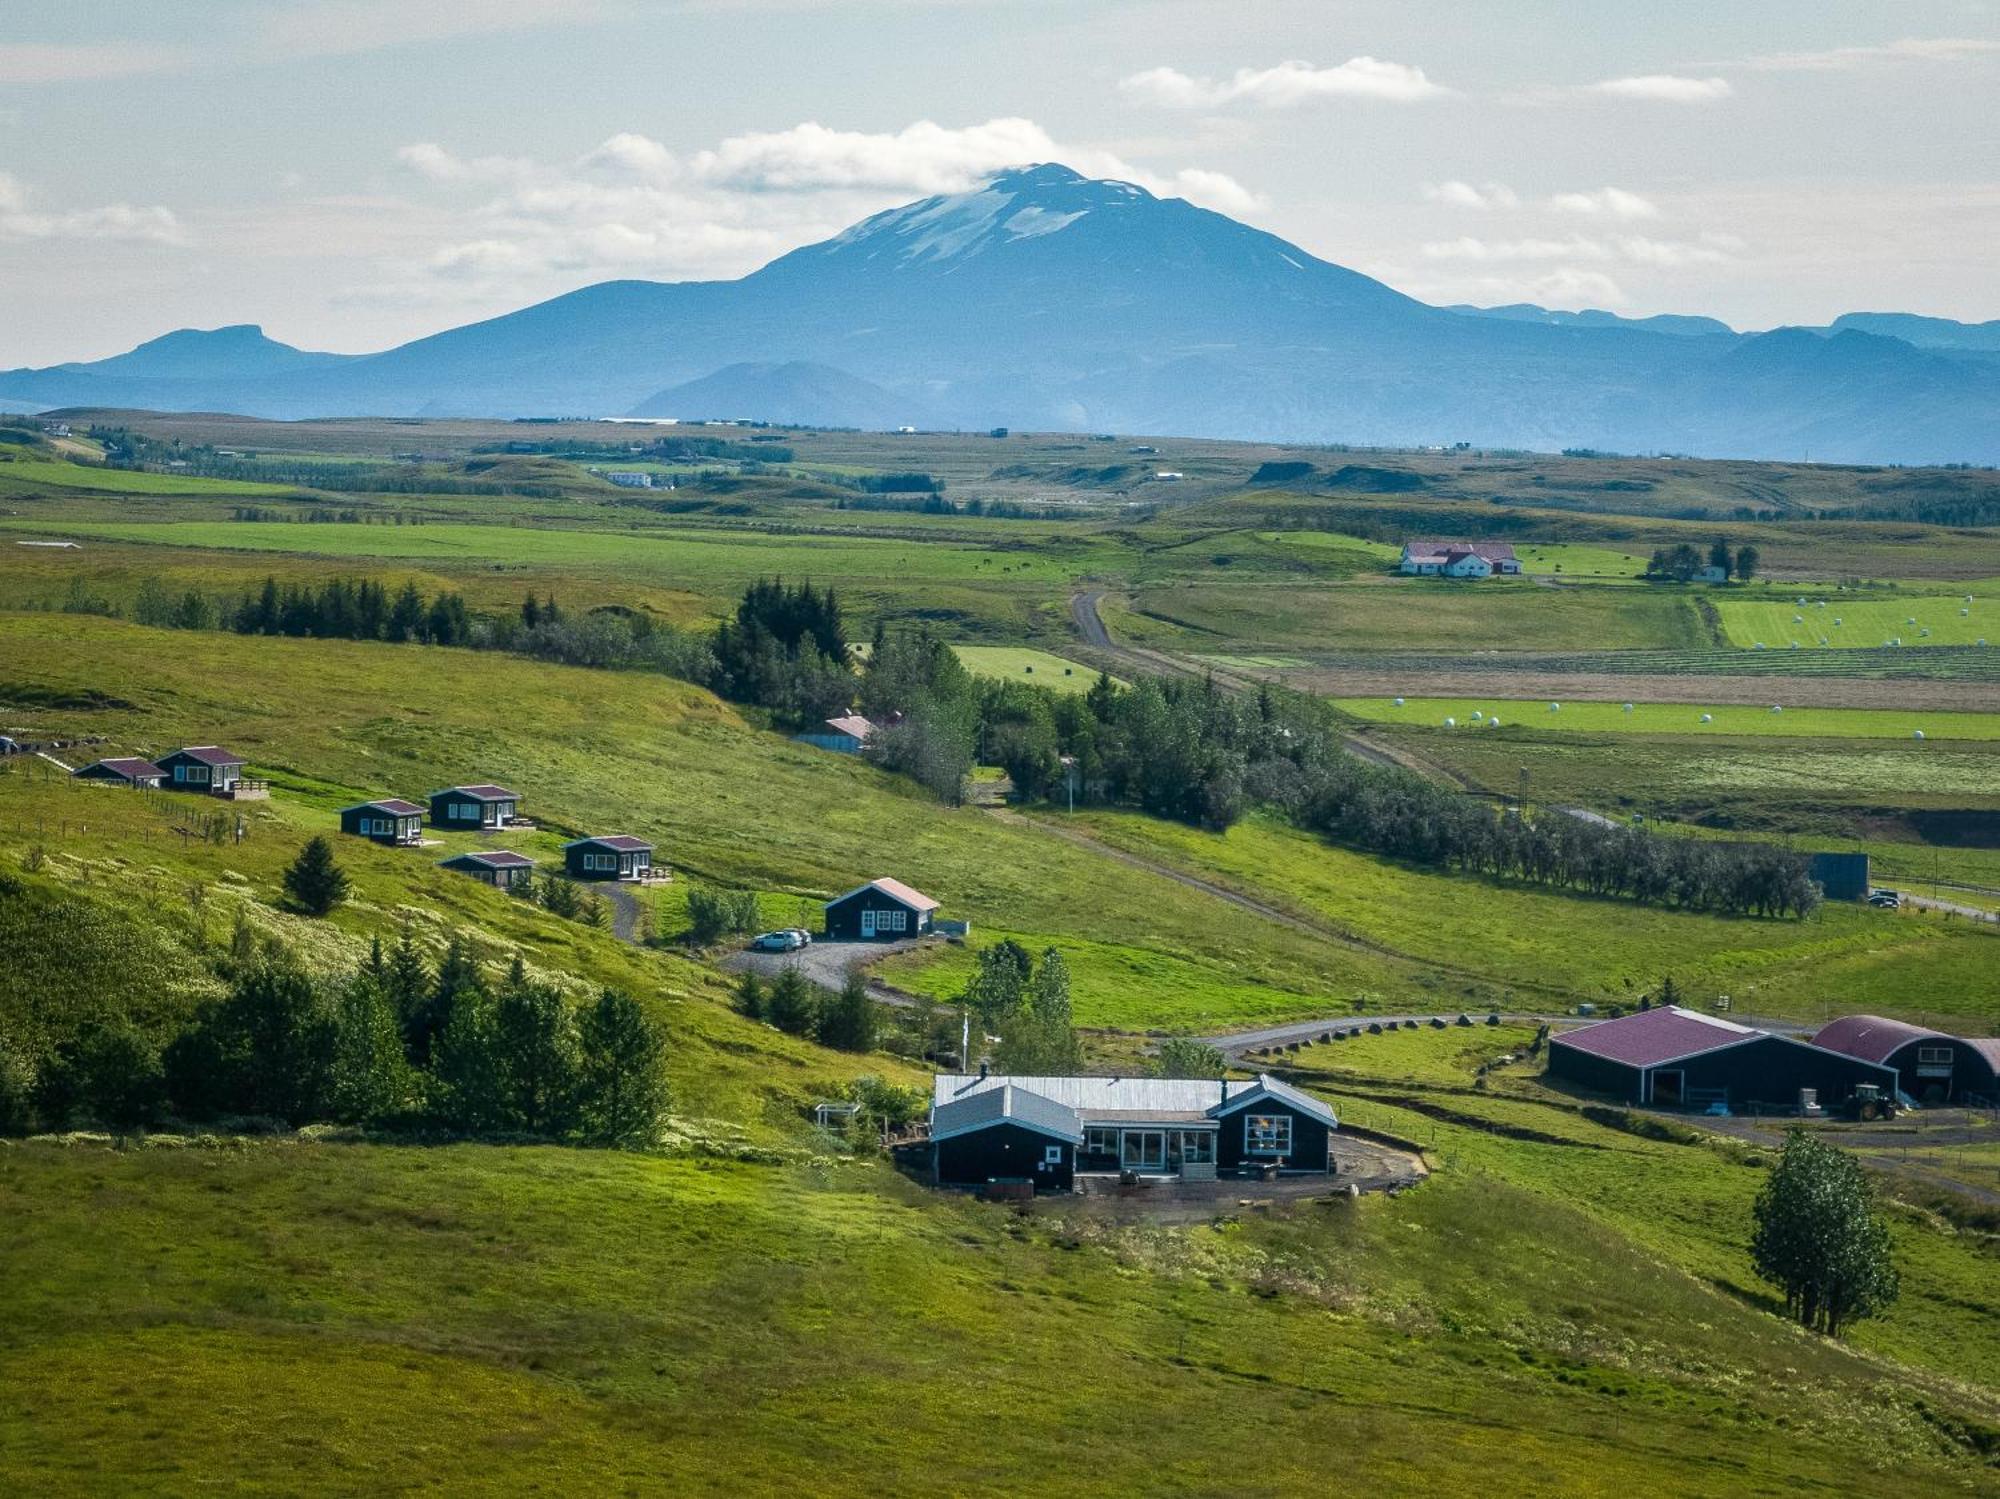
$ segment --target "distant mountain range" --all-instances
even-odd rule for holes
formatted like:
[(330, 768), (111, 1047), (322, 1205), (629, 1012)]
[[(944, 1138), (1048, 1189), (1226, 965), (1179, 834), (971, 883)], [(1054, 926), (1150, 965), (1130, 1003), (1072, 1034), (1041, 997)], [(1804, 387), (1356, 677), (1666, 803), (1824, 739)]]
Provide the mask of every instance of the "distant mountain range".
[(733, 282), (606, 282), (509, 314), (362, 357), (307, 353), (270, 340), (253, 326), (171, 333), (110, 360), (0, 373), (0, 404), (222, 410), (273, 417), (647, 415), (872, 427), (911, 425), (1140, 432), (1389, 445), (1451, 444), (1869, 462), (2000, 461), (2000, 326), (1888, 313), (1847, 315), (1828, 327), (1741, 334), (1710, 318), (1429, 306), (1230, 217), (1047, 164), (1004, 173), (978, 189), (888, 210)]

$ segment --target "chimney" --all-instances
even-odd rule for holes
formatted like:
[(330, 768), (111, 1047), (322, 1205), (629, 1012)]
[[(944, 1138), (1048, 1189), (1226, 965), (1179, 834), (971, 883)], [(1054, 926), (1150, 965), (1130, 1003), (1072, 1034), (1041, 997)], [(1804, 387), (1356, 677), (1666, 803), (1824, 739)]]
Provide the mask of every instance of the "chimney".
[(1226, 1076), (1218, 1080), (1218, 1084), (1220, 1092), (1220, 1103), (1226, 1107), (1228, 1101), (1227, 1082)]
[(983, 1081), (988, 1077), (989, 1073), (988, 1061), (982, 1057), (979, 1067), (979, 1079)]

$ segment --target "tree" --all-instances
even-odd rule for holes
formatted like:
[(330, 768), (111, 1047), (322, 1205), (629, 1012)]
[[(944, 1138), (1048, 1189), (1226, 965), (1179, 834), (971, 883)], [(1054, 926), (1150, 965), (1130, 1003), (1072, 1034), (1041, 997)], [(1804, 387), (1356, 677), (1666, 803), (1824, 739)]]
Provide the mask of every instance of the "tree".
[(1737, 550), (1735, 561), (1735, 568), (1738, 581), (1746, 583), (1752, 581), (1757, 574), (1761, 563), (1761, 555), (1759, 549), (1753, 544), (1746, 543)]
[(509, 1126), (533, 1134), (560, 1138), (575, 1127), (579, 1087), (577, 1039), (568, 1004), (555, 986), (528, 980), (518, 965), (501, 990), (494, 1007), (493, 1030), (504, 1122)]
[(1663, 977), (1660, 987), (1652, 999), (1652, 1003), (1661, 1007), (1680, 1006), (1683, 1002), (1683, 996), (1671, 974)]
[(382, 982), (386, 996), (399, 1027), (406, 1038), (412, 1035), (420, 1014), (428, 1008), (433, 989), (433, 974), (407, 927), (400, 934), (395, 945), (385, 956), (382, 967)]
[(822, 1044), (836, 1049), (861, 1053), (872, 1051), (876, 1046), (877, 1015), (875, 1002), (868, 996), (864, 979), (858, 972), (849, 972), (841, 990), (821, 1007), (816, 1026), (816, 1037)]
[(1711, 544), (1707, 559), (1708, 565), (1719, 569), (1726, 579), (1735, 568), (1735, 559), (1729, 543), (1726, 538), (1719, 537)]
[(334, 1116), (349, 1123), (368, 1123), (401, 1113), (411, 1102), (415, 1081), (405, 1057), (398, 1016), (386, 983), (388, 963), (380, 958), (379, 944), (371, 955), (371, 963), (346, 983), (336, 1004), (336, 1036), (332, 1062), (331, 1103)]
[(476, 964), (459, 940), (454, 938), (426, 992), (419, 996), (414, 1006), (401, 1012), (406, 1054), (413, 1064), (422, 1067), (430, 1064), (438, 1041), (459, 1009), (484, 1000), (486, 991)]
[(1222, 1077), (1228, 1063), (1220, 1049), (1199, 1040), (1177, 1037), (1161, 1041), (1151, 1065), (1154, 1075), (1162, 1078), (1193, 1079)]
[(653, 1143), (671, 1103), (664, 1065), (666, 1047), (664, 1034), (626, 993), (606, 988), (579, 1019), (579, 1068), (582, 1132), (593, 1143), (616, 1146), (643, 1146)]
[(736, 990), (737, 1010), (749, 1019), (758, 1020), (765, 1019), (765, 995), (763, 983), (754, 970), (745, 970), (739, 978)]
[(780, 1030), (796, 1035), (806, 1035), (813, 1032), (820, 1007), (817, 990), (796, 967), (786, 967), (773, 980), (766, 994), (764, 1010), (765, 1019)]
[(315, 835), (305, 845), (283, 876), (284, 887), (301, 910), (315, 917), (325, 917), (346, 899), (349, 887), (348, 878), (335, 862), (331, 846), (323, 836)]
[(1900, 1288), (1887, 1225), (1873, 1210), (1873, 1192), (1854, 1158), (1794, 1127), (1788, 1136), (1782, 1156), (1756, 1198), (1751, 1253), (1758, 1275), (1784, 1290), (1788, 1313), (1807, 1327), (1836, 1337), (1846, 1324), (1874, 1314), (1896, 1301)]
[(165, 1102), (164, 1079), (158, 1045), (124, 1017), (93, 1027), (71, 1048), (65, 1048), (64, 1061), (73, 1069), (75, 1093), (89, 1115), (117, 1129), (131, 1129), (154, 1121)]
[(1029, 1009), (1038, 1019), (1048, 1024), (1068, 1027), (1072, 1021), (1072, 1008), (1069, 971), (1060, 951), (1051, 946), (1045, 950), (1029, 985), (1026, 1002)]
[(1050, 1020), (1024, 1009), (1001, 1023), (1001, 1042), (995, 1052), (996, 1063), (1002, 1072), (1036, 1075), (1067, 1075), (1080, 1072), (1083, 1060), (1080, 1041), (1070, 1024)]
[(289, 953), (275, 948), (245, 966), (224, 1001), (167, 1049), (167, 1069), (175, 1102), (197, 1113), (237, 1113), (276, 1117), (297, 1125), (330, 1115), (339, 1023), (323, 992)]
[(758, 914), (755, 891), (734, 891), (698, 886), (689, 888), (687, 897), (688, 941), (695, 946), (708, 946), (726, 933), (748, 931), (757, 924)]
[(581, 895), (576, 882), (566, 875), (552, 873), (543, 876), (537, 887), (538, 902), (554, 915), (567, 919), (575, 918), (581, 908)]
[(430, 1069), (432, 1081), (431, 1112), (446, 1126), (470, 1135), (496, 1131), (510, 1123), (505, 1072), (497, 1032), (494, 1001), (482, 990), (462, 991), (433, 1043)]
[(980, 949), (976, 956), (976, 970), (962, 1000), (989, 1022), (997, 1021), (1021, 1009), (1032, 968), (1032, 958), (1026, 949), (1011, 939), (1005, 939), (991, 947)]

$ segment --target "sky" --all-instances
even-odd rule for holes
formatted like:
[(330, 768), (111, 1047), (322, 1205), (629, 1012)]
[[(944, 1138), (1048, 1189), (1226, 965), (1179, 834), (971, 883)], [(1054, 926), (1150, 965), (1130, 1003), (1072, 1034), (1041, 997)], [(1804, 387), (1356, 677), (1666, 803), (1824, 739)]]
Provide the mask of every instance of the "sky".
[(177, 327), (251, 322), (300, 347), (359, 353), (484, 318), (605, 278), (729, 279), (892, 204), (964, 188), (1006, 166), (1051, 159), (1226, 212), (1428, 301), (1710, 314), (1745, 329), (1827, 321), (1845, 310), (1898, 310), (1984, 321), (2000, 306), (2000, 0), (1651, 0), (271, 0), (66, 0), (12, 8), (0, 40), (0, 368), (102, 357)]

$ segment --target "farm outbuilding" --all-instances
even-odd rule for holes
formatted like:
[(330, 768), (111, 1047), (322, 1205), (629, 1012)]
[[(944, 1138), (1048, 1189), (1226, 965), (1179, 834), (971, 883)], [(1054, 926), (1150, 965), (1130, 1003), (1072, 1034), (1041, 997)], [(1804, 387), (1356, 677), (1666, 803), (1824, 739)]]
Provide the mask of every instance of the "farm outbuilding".
[(872, 881), (826, 903), (824, 910), (825, 937), (834, 940), (896, 940), (923, 935), (932, 929), (933, 916), (941, 903), (896, 880), (884, 877)]
[(1807, 877), (1821, 885), (1825, 898), (1832, 900), (1860, 900), (1867, 896), (1871, 887), (1869, 856), (1866, 852), (1821, 852), (1811, 855)]
[(1699, 1107), (1719, 1101), (1733, 1111), (1797, 1109), (1804, 1090), (1811, 1090), (1821, 1108), (1839, 1104), (1861, 1083), (1893, 1088), (1896, 1080), (1893, 1069), (1794, 1038), (1782, 1036), (1676, 1006), (1664, 1006), (1584, 1026), (1550, 1038), (1549, 1074), (1634, 1104), (1668, 1107)]
[(391, 845), (414, 846), (420, 841), (424, 809), (421, 805), (398, 798), (387, 798), (343, 808), (339, 813), (341, 832)]
[(1245, 1081), (1135, 1077), (1017, 1076), (982, 1073), (935, 1075), (931, 1123), (936, 1180), (945, 1185), (977, 1185), (996, 1180), (1032, 1181), (1038, 1190), (1068, 1190), (1078, 1173), (1130, 1173), (1212, 1181), (1219, 1172), (1260, 1171), (1268, 1166), (1290, 1173), (1328, 1172), (1330, 1137), (1339, 1124), (1331, 1106), (1267, 1074)]
[(858, 754), (876, 731), (876, 727), (869, 719), (859, 714), (852, 713), (826, 719), (818, 729), (794, 736), (798, 741), (839, 753)]
[(1813, 1045), (1895, 1070), (1901, 1092), (1919, 1105), (1978, 1101), (1989, 1104), (2000, 1101), (2000, 1040), (1963, 1037), (1873, 1015), (1851, 1015), (1832, 1020), (1813, 1036)]
[(535, 866), (533, 860), (512, 851), (485, 851), (467, 853), (442, 861), (441, 867), (467, 874), (499, 888), (513, 888), (532, 879)]
[(567, 873), (576, 879), (630, 881), (647, 879), (651, 868), (653, 845), (642, 839), (629, 835), (601, 835), (574, 840), (563, 845)]
[(134, 757), (113, 757), (96, 761), (73, 772), (74, 779), (120, 784), (139, 789), (158, 789), (165, 775), (161, 767), (149, 761)]
[(494, 784), (477, 784), (449, 788), (431, 793), (429, 800), (433, 825), (441, 828), (470, 830), (503, 828), (516, 819), (519, 802), (518, 794)]

